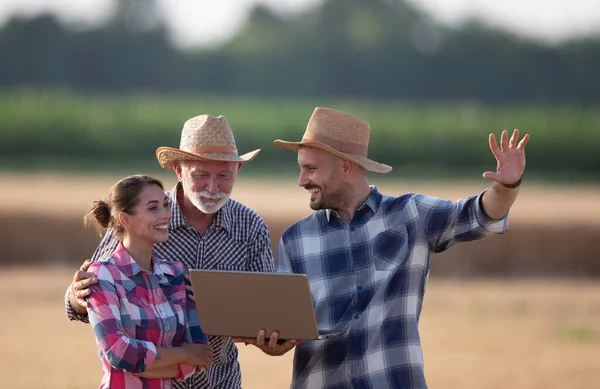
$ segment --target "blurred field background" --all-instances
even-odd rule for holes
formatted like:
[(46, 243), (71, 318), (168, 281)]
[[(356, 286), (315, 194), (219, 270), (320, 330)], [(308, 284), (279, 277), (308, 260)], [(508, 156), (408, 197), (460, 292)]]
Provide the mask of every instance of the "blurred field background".
[[(542, 9), (525, 0), (501, 13), (499, 3), (483, 0), (466, 3), (462, 23), (451, 23), (443, 17), (451, 2), (388, 0), (298, 0), (285, 2), (250, 0), (201, 6), (164, 0), (97, 0), (65, 6), (49, 0), (8, 0), (0, 5), (0, 262), (0, 307), (8, 319), (0, 321), (0, 331), (9, 335), (0, 353), (0, 373), (7, 388), (97, 388), (101, 372), (90, 327), (66, 320), (62, 296), (77, 266), (92, 253), (100, 238), (83, 227), (82, 218), (92, 200), (106, 195), (111, 184), (125, 175), (144, 173), (160, 177), (168, 188), (175, 184), (175, 176), (160, 169), (153, 154), (158, 146), (178, 146), (181, 127), (187, 118), (204, 113), (228, 116), (241, 153), (261, 147), (259, 157), (242, 169), (232, 197), (255, 209), (268, 223), (274, 248), (284, 228), (309, 212), (307, 193), (297, 186), (296, 154), (274, 147), (273, 139), (299, 140), (315, 105), (352, 112), (372, 124), (369, 157), (395, 167), (390, 175), (370, 177), (382, 192), (397, 195), (410, 191), (453, 200), (482, 191), (489, 183), (480, 174), (496, 166), (487, 144), (487, 134), (517, 127), (533, 137), (527, 149), (528, 164), (519, 199), (511, 211), (510, 233), (454, 248), (433, 258), (431, 276), (420, 325), (428, 380), (431, 389), (507, 388), (592, 388), (600, 386), (600, 158), (600, 27), (600, 6), (594, 2), (575, 0), (564, 6), (549, 0)], [(240, 353), (245, 388), (283, 388), (289, 385), (292, 355), (274, 359), (242, 346)], [(185, 23), (224, 29), (228, 19), (230, 33), (193, 45)], [(557, 22), (574, 16), (573, 8), (590, 17), (566, 28)], [(515, 28), (515, 19), (537, 27), (535, 31)], [(85, 7), (96, 19), (80, 19)]]

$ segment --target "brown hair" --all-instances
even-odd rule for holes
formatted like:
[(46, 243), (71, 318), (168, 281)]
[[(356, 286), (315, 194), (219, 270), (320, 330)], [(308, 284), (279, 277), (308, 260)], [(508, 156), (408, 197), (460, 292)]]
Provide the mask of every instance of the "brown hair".
[(161, 181), (152, 177), (145, 175), (133, 175), (119, 180), (110, 190), (107, 200), (97, 200), (92, 203), (92, 206), (85, 216), (84, 221), (86, 225), (95, 225), (100, 234), (107, 228), (113, 228), (116, 235), (121, 238), (125, 234), (125, 229), (118, 219), (118, 215), (121, 211), (132, 215), (132, 210), (139, 202), (139, 195), (144, 187), (151, 185), (156, 185), (165, 190)]

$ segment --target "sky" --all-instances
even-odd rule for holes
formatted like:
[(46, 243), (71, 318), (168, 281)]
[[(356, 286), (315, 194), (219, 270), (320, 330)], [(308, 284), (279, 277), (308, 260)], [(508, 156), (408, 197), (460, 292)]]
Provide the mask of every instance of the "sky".
[[(600, 0), (406, 0), (426, 11), (439, 21), (449, 25), (457, 25), (470, 17), (476, 17), (489, 25), (506, 28), (520, 34), (552, 43), (573, 37), (594, 34), (600, 35)], [(305, 10), (318, 5), (323, 0), (158, 0), (173, 35), (174, 42), (182, 47), (216, 45), (231, 37), (243, 23), (250, 9), (257, 4), (264, 4), (283, 14)], [(113, 0), (0, 0), (0, 25), (4, 24), (14, 15), (33, 16), (48, 12), (58, 16), (64, 22), (75, 25), (99, 25), (108, 18), (114, 4)]]

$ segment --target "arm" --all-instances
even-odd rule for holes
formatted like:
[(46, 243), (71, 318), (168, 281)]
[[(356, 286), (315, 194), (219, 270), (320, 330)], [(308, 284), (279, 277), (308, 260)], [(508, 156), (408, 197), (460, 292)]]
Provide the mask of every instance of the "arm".
[(519, 192), (519, 188), (508, 188), (496, 182), (494, 182), (483, 195), (482, 202), (483, 211), (492, 219), (500, 219), (506, 215), (516, 199)]
[(489, 179), (495, 181), (486, 192), (483, 197), (482, 201), (485, 212), (491, 218), (498, 219), (507, 213), (517, 197), (519, 190), (511, 187), (516, 183), (520, 185), (520, 182), (523, 175), (526, 163), (525, 152), (525, 147), (530, 139), (527, 133), (517, 145), (519, 134), (518, 129), (515, 129), (509, 141), (507, 131), (503, 131), (501, 135), (500, 148), (497, 143), (494, 134), (490, 134), (489, 139), (489, 147), (497, 161), (497, 172), (487, 171), (482, 176)]
[(262, 220), (256, 238), (250, 243), (249, 254), (250, 261), (247, 266), (247, 271), (262, 272), (274, 272), (274, 264), (269, 233), (266, 224)]
[(508, 220), (506, 215), (498, 220), (491, 219), (484, 211), (482, 205), (482, 199), (487, 190), (478, 195), (469, 197), (454, 202), (420, 195), (413, 196), (416, 206), (416, 211), (420, 225), (430, 247), (436, 253), (442, 252), (460, 242), (467, 242), (482, 239), (493, 233), (503, 234), (508, 230)]
[(68, 318), (72, 321), (79, 321), (89, 323), (86, 307), (87, 304), (85, 299), (89, 294), (89, 287), (95, 283), (96, 279), (93, 274), (87, 271), (92, 262), (101, 259), (108, 258), (118, 246), (119, 241), (113, 233), (112, 229), (108, 229), (94, 253), (92, 257), (91, 261), (86, 261), (75, 274), (73, 278), (73, 282), (69, 285), (65, 293), (65, 308)]
[[(189, 297), (189, 293), (186, 292), (186, 310), (187, 322), (185, 338), (185, 343), (200, 344), (206, 344), (209, 357), (205, 365), (193, 365), (185, 363), (179, 364), (176, 379), (186, 379), (195, 373), (198, 369), (203, 368), (208, 369), (212, 361), (212, 350), (211, 350), (206, 336), (203, 332), (201, 328), (195, 301)], [(186, 287), (191, 287), (191, 283), (187, 277), (183, 279)], [(184, 266), (181, 266), (185, 275), (189, 274), (188, 273)]]
[(417, 210), (422, 227), (430, 245), (435, 252), (444, 251), (455, 243), (461, 241), (470, 241), (483, 238), (490, 233), (505, 233), (508, 228), (507, 218), (508, 212), (517, 197), (518, 189), (506, 187), (519, 182), (523, 174), (525, 166), (525, 156), (524, 149), (529, 140), (527, 133), (517, 145), (519, 132), (516, 128), (509, 141), (507, 131), (502, 131), (500, 147), (496, 144), (496, 137), (491, 133), (489, 137), (489, 145), (492, 152), (497, 161), (497, 172), (485, 172), (483, 176), (495, 182), (479, 196), (472, 196), (466, 199), (455, 202), (450, 202), (416, 195)]
[(89, 321), (93, 328), (99, 347), (102, 356), (112, 367), (136, 374), (143, 373), (150, 367), (154, 370), (171, 366), (187, 361), (189, 355), (184, 347), (162, 347), (156, 348), (152, 342), (129, 338), (123, 329), (119, 311), (120, 301), (114, 280), (107, 266), (95, 263), (90, 269), (98, 279), (98, 283), (90, 287), (91, 293), (88, 299), (88, 309)]

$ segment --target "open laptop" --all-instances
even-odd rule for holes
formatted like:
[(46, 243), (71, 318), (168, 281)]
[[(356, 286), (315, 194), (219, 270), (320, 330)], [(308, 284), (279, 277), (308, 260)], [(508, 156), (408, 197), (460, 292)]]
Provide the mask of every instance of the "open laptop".
[(307, 276), (303, 274), (294, 274), (209, 270), (189, 270), (199, 317), (203, 332), (208, 335), (237, 337), (256, 338), (260, 330), (264, 329), (268, 338), (273, 331), (278, 331), (280, 340), (318, 340), (343, 334), (343, 332), (319, 332), (316, 320)]

